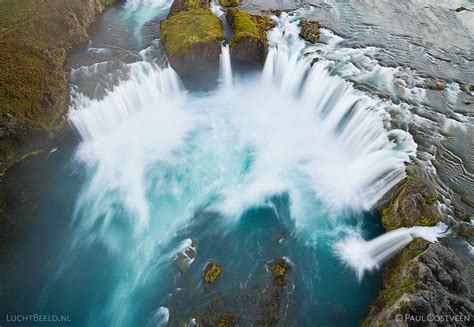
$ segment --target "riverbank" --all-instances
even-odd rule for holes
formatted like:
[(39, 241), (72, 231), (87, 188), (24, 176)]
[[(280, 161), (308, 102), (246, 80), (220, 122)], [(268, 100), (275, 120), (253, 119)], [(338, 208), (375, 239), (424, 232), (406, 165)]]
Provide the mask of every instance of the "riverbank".
[(14, 163), (36, 153), (52, 142), (65, 131), (68, 125), (65, 116), (69, 99), (69, 85), (65, 67), (65, 63), (68, 52), (73, 46), (88, 40), (87, 29), (94, 22), (97, 15), (114, 2), (113, 0), (69, 0), (65, 1), (55, 0), (39, 1), (35, 0), (15, 1), (1, 0), (0, 5), (0, 87), (1, 91), (0, 96), (0, 177)]

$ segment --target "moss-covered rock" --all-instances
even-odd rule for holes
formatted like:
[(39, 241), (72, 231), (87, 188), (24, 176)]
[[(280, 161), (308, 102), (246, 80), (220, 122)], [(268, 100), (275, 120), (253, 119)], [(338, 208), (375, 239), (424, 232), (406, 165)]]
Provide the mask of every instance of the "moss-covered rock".
[(425, 182), (412, 177), (408, 177), (399, 184), (399, 192), (392, 197), (392, 198), (382, 210), (382, 222), (385, 228), (389, 231), (401, 227), (424, 226), (432, 226), (438, 223), (441, 218), (437, 205), (438, 196), (434, 187)]
[(291, 270), (291, 266), (288, 262), (288, 261), (283, 258), (280, 259), (271, 261), (267, 264), (268, 271), (273, 275), (275, 284), (279, 286), (285, 286), (286, 282), (285, 277), (288, 271)]
[(187, 11), (195, 9), (209, 9), (210, 7), (210, 1), (208, 0), (175, 0), (172, 4), (168, 16), (168, 18), (180, 12)]
[(181, 75), (187, 75), (202, 69), (218, 61), (220, 53), (220, 47), (223, 36), (222, 26), (220, 20), (208, 9), (194, 9), (186, 11), (180, 12), (161, 22), (161, 40), (168, 59), (172, 67)]
[(319, 30), (321, 27), (320, 23), (317, 21), (313, 21), (304, 19), (300, 19), (299, 25), (301, 28), (299, 35), (301, 37), (307, 41), (313, 43), (315, 43), (319, 41), (320, 34)]
[(274, 23), (268, 16), (252, 15), (234, 8), (229, 8), (226, 14), (226, 18), (235, 33), (230, 40), (230, 50), (233, 57), (240, 60), (249, 61), (259, 65), (264, 63), (268, 51), (267, 36), (268, 30), (274, 27)]
[(204, 275), (204, 279), (206, 283), (215, 283), (219, 277), (222, 273), (222, 268), (216, 263), (208, 263), (207, 267), (206, 267)]
[(234, 326), (234, 315), (230, 312), (224, 312), (219, 318), (217, 323), (217, 327), (229, 327)]
[[(376, 301), (369, 309), (369, 313), (360, 326), (397, 326), (401, 325), (396, 320), (397, 315), (407, 315), (422, 317), (427, 321), (429, 315), (458, 315), (471, 316), (474, 312), (474, 307), (471, 294), (473, 290), (472, 276), (467, 266), (455, 253), (438, 243), (429, 243), (420, 239), (416, 239), (390, 261), (384, 269), (383, 282), (383, 289), (379, 294)], [(413, 324), (413, 326), (424, 326), (424, 324)], [(468, 326), (462, 323), (458, 326)]]
[(239, 5), (240, 5), (241, 1), (239, 0), (219, 0), (219, 2), (222, 6), (227, 7), (235, 7)]
[(76, 44), (88, 40), (87, 29), (94, 20), (96, 15), (104, 9), (104, 4), (111, 4), (111, 0), (24, 0), (20, 1), (0, 1), (0, 176), (10, 165), (49, 144), (67, 124), (64, 117), (68, 96), (68, 84), (64, 67), (67, 50)]
[(456, 233), (460, 236), (467, 238), (474, 238), (474, 227), (472, 224), (465, 222), (461, 222), (455, 226), (454, 229)]

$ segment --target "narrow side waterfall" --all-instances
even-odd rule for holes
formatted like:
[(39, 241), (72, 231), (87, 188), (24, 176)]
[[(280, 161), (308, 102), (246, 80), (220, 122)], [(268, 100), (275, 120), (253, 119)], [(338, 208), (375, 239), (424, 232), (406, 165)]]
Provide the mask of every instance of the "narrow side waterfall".
[(430, 242), (437, 242), (438, 238), (446, 236), (449, 232), (446, 225), (442, 224), (431, 227), (424, 227), (418, 226), (410, 228), (399, 228), (384, 234), (372, 240), (368, 241), (363, 240), (360, 236), (351, 236), (337, 243), (334, 248), (339, 258), (347, 265), (354, 269), (360, 281), (365, 272), (379, 268), (381, 264), (386, 261), (416, 238), (422, 238)]
[(230, 54), (229, 45), (227, 44), (228, 45), (224, 45), (221, 47), (220, 62), (220, 79), (224, 89), (228, 89), (232, 88), (233, 80)]

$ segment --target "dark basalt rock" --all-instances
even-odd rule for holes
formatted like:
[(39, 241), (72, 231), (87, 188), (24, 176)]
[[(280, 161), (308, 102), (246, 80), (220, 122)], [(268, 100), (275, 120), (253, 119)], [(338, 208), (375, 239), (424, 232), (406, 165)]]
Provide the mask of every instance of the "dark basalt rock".
[(439, 222), (441, 218), (437, 205), (436, 205), (438, 197), (437, 193), (434, 187), (428, 183), (413, 177), (407, 177), (399, 186), (399, 191), (382, 211), (382, 223), (387, 230), (392, 230), (401, 227), (424, 226), (432, 226)]
[[(459, 317), (459, 321), (450, 325), (463, 326), (472, 326), (472, 321), (466, 321), (474, 316), (474, 277), (472, 269), (453, 252), (441, 244), (436, 243), (430, 244), (420, 239), (414, 241), (405, 249), (389, 262), (384, 272), (383, 290), (379, 294), (375, 304), (371, 306), (367, 318), (363, 321), (362, 326), (447, 326), (449, 322), (428, 322), (429, 317), (438, 316)], [(424, 317), (424, 321), (411, 321), (401, 322), (397, 321), (397, 315), (413, 317)]]
[(463, 7), (457, 7), (459, 8), (455, 9), (456, 12), (460, 12), (468, 10), (467, 8)]
[(301, 30), (299, 34), (302, 38), (309, 42), (313, 43), (317, 43), (319, 40), (320, 34), (319, 30), (321, 27), (320, 23), (317, 21), (305, 20), (307, 19), (301, 19), (299, 25), (301, 28)]
[(474, 238), (474, 227), (472, 224), (465, 222), (461, 222), (458, 224), (453, 228), (456, 233), (460, 236), (467, 238)]

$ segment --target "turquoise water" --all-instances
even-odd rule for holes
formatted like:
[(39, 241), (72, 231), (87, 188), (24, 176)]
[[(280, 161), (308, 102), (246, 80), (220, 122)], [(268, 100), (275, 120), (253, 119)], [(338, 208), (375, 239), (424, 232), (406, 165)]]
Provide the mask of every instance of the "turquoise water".
[[(248, 308), (257, 305), (251, 300), (257, 298), (268, 277), (264, 262), (283, 256), (289, 257), (295, 266), (289, 278), (295, 285), (288, 308), (287, 322), (296, 325), (356, 326), (375, 297), (380, 284), (380, 274), (366, 275), (360, 284), (353, 271), (341, 265), (333, 254), (324, 237), (317, 239), (317, 246), (310, 245), (296, 232), (289, 213), (287, 196), (271, 198), (272, 208), (258, 208), (249, 211), (242, 216), (238, 224), (227, 233), (218, 228), (219, 216), (207, 213), (196, 214), (192, 223), (184, 230), (180, 230), (168, 246), (172, 248), (183, 239), (194, 236), (198, 242), (196, 260), (185, 274), (179, 278), (176, 264), (171, 262), (152, 277), (141, 290), (136, 291), (127, 308), (127, 325), (143, 325), (151, 319), (151, 312), (163, 305), (169, 305), (171, 313), (176, 312), (178, 316), (170, 320), (171, 325), (182, 319), (188, 319), (207, 306), (213, 297), (218, 296), (224, 300), (227, 308), (245, 319)], [(72, 326), (111, 324), (114, 316), (105, 311), (116, 286), (122, 277), (120, 255), (111, 254), (102, 246), (94, 245), (73, 253), (66, 251), (74, 237), (75, 230), (71, 222), (74, 205), (85, 177), (71, 159), (75, 145), (73, 141), (66, 141), (58, 146), (58, 151), (25, 160), (11, 171), (9, 176), (29, 199), (28, 203), (10, 208), (19, 222), (18, 233), (10, 243), (4, 277), (6, 281), (2, 295), (1, 314), (28, 313), (64, 314), (70, 316)], [(218, 283), (209, 291), (202, 286), (202, 272), (209, 259), (215, 260), (223, 266), (224, 272)], [(369, 238), (382, 232), (378, 217), (366, 213), (362, 218), (365, 235)], [(354, 217), (353, 221), (360, 221), (361, 217)], [(182, 288), (181, 294), (176, 288)]]
[[(230, 311), (240, 325), (251, 325), (265, 318), (274, 319), (281, 325), (310, 326), (357, 326), (374, 300), (381, 283), (379, 272), (367, 273), (360, 282), (356, 274), (337, 259), (333, 244), (349, 234), (359, 234), (368, 239), (383, 233), (379, 216), (370, 209), (385, 191), (403, 176), (403, 164), (412, 149), (401, 133), (384, 130), (384, 117), (377, 102), (332, 74), (324, 62), (310, 71), (302, 52), (305, 45), (297, 37), (296, 22), (282, 20), (271, 37), (273, 65), (267, 64), (263, 73), (259, 70), (234, 71), (233, 85), (204, 92), (186, 91), (173, 71), (156, 67), (162, 62), (160, 44), (154, 44), (144, 52), (144, 21), (164, 17), (168, 3), (159, 3), (150, 10), (146, 1), (136, 7), (130, 2), (106, 12), (94, 30), (92, 46), (103, 49), (123, 48), (135, 55), (135, 63), (127, 64), (117, 60), (92, 65), (101, 51), (80, 49), (73, 59), (71, 121), (78, 133), (60, 143), (55, 151), (27, 159), (11, 170), (4, 183), (16, 190), (6, 211), (17, 226), (6, 251), (0, 314), (67, 314), (71, 321), (67, 326), (125, 326), (160, 325), (165, 307), (169, 312), (169, 326)], [(286, 287), (277, 287), (266, 269), (267, 263), (283, 257), (291, 263)], [(185, 272), (179, 270), (177, 257), (188, 239), (197, 241), (195, 259)], [(215, 285), (203, 285), (203, 272), (208, 261), (219, 262), (224, 273)], [(210, 305), (217, 297), (223, 302), (217, 309)], [(121, 26), (120, 33), (110, 26)], [(90, 66), (80, 68), (82, 60)], [(395, 135), (400, 142), (389, 141)]]

